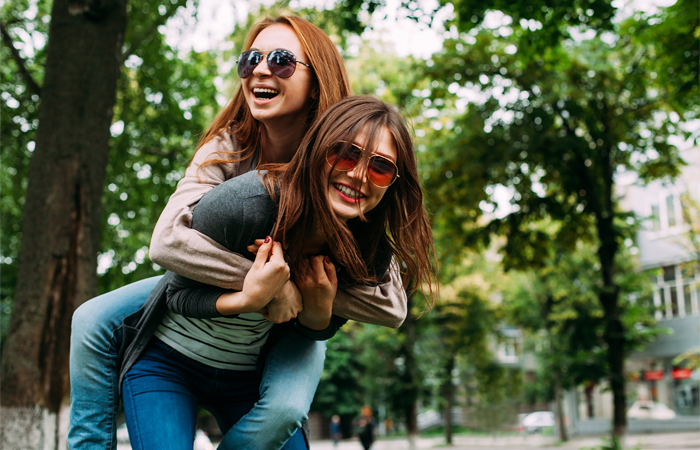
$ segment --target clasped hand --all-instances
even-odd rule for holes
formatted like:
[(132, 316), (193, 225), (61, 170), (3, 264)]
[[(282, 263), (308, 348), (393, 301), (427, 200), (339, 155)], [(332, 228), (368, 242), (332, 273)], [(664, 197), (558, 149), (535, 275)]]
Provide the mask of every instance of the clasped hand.
[[(258, 311), (268, 320), (277, 323), (282, 323), (297, 317), (304, 326), (312, 329), (321, 330), (328, 327), (332, 313), (332, 306), (337, 290), (337, 279), (335, 267), (329, 257), (320, 255), (309, 258), (301, 268), (301, 273), (293, 275), (296, 282), (288, 281), (267, 305)], [(259, 256), (259, 252), (265, 244), (262, 240), (256, 240), (254, 244), (247, 247), (249, 251), (256, 254), (256, 261)]]

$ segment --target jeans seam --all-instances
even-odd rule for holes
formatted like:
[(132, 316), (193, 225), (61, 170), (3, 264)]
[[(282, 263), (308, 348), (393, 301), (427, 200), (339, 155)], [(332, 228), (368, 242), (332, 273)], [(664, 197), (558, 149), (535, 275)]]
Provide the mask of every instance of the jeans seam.
[[(119, 374), (117, 370), (109, 370), (111, 380), (109, 393), (110, 403), (112, 407), (112, 411), (110, 413), (110, 439), (109, 450), (115, 450), (118, 444), (116, 441), (116, 419), (118, 412), (120, 401), (115, 394), (115, 385), (118, 393)], [(108, 350), (110, 358), (114, 361), (115, 368), (118, 369), (116, 366), (116, 357), (112, 357), (118, 352), (115, 344), (116, 340), (116, 333), (123, 328), (123, 324), (113, 329), (110, 337)]]
[[(138, 413), (134, 404), (133, 411), (134, 418), (133, 423), (135, 430), (136, 436), (133, 437), (129, 435), (130, 442), (137, 440), (138, 446), (139, 449), (143, 449), (143, 444), (139, 427)], [(125, 379), (124, 382), (125, 386), (128, 390), (130, 395), (131, 391), (131, 387), (129, 379)], [(133, 443), (132, 446), (133, 448)]]

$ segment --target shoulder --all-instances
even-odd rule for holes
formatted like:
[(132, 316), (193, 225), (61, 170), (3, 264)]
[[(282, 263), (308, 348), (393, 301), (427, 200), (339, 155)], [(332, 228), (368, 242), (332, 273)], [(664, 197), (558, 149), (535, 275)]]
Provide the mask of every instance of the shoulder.
[(225, 210), (229, 211), (236, 208), (240, 205), (252, 206), (259, 204), (262, 206), (271, 204), (271, 198), (261, 179), (261, 174), (257, 171), (251, 171), (230, 179), (215, 187), (205, 194), (194, 209), (193, 213), (195, 216), (204, 211), (213, 210)]

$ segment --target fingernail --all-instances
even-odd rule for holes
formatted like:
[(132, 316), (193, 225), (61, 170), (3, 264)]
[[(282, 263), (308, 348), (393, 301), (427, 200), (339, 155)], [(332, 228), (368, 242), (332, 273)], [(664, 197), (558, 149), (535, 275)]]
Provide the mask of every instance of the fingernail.
[(267, 243), (269, 243), (271, 238), (269, 237), (271, 236), (268, 236), (266, 237), (264, 242)]
[(330, 258), (328, 257), (330, 256), (326, 256), (324, 257), (324, 261), (326, 264), (330, 264), (331, 262)]

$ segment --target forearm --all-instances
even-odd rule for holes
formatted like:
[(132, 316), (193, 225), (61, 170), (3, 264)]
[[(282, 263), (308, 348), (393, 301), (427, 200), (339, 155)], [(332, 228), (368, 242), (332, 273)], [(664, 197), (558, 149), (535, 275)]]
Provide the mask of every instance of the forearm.
[(400, 275), (396, 261), (393, 259), (387, 273), (388, 280), (376, 286), (367, 286), (361, 285), (338, 289), (333, 306), (333, 314), (351, 320), (394, 328), (398, 328), (406, 318), (407, 312), (407, 296)]
[(153, 233), (149, 255), (151, 260), (162, 267), (196, 281), (226, 289), (242, 290), (243, 281), (251, 266), (250, 261), (238, 254), (231, 252), (214, 240), (192, 228), (192, 209), (206, 193), (231, 178), (248, 171), (247, 161), (225, 164), (202, 164), (209, 159), (225, 159), (226, 153), (236, 151), (235, 145), (229, 137), (223, 135), (211, 141), (199, 149), (160, 216)]
[(231, 252), (208, 237), (190, 228), (187, 240), (171, 236), (153, 237), (150, 256), (153, 261), (166, 269), (202, 283), (228, 289), (239, 291), (243, 289), (243, 280), (253, 264), (250, 260), (238, 254)]

